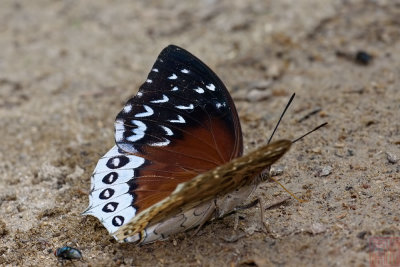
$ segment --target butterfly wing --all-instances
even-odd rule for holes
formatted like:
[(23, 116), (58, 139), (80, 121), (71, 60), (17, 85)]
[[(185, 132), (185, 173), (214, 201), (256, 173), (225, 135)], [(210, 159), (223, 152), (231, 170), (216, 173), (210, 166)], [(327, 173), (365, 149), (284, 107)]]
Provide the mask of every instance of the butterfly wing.
[(199, 175), (189, 181), (179, 184), (177, 188), (166, 198), (150, 207), (143, 212), (140, 213), (130, 221), (122, 227), (114, 234), (118, 240), (123, 240), (128, 237), (141, 232), (149, 225), (153, 225), (165, 218), (173, 216), (182, 211), (184, 211), (211, 200), (218, 196), (222, 196), (236, 189), (246, 185), (255, 181), (253, 177), (261, 173), (266, 167), (270, 166), (289, 150), (292, 142), (288, 140), (281, 140), (260, 148), (242, 157), (237, 158), (225, 164), (207, 172)]
[(110, 232), (114, 232), (121, 226), (148, 208), (166, 198), (173, 192), (178, 184), (188, 181), (199, 174), (212, 169), (242, 155), (243, 147), (241, 127), (235, 106), (225, 86), (212, 70), (197, 58), (185, 50), (176, 46), (170, 45), (161, 52), (145, 82), (139, 89), (138, 94), (129, 100), (117, 117), (115, 123), (115, 135), (116, 147), (112, 148), (98, 163), (92, 178), (92, 186), (90, 196), (90, 204), (85, 213), (98, 217)]
[(134, 194), (136, 198), (134, 205), (139, 212), (167, 197), (179, 183), (189, 180), (198, 174), (216, 167), (242, 154), (243, 149), (241, 128), (236, 109), (232, 100), (226, 88), (220, 79), (207, 66), (194, 56), (185, 50), (171, 45), (164, 49), (160, 54), (147, 78), (146, 82), (141, 86), (137, 95), (128, 101), (123, 110), (118, 114), (115, 124), (115, 134), (117, 146), (126, 153), (137, 155), (146, 159), (146, 164), (140, 167), (135, 183)]

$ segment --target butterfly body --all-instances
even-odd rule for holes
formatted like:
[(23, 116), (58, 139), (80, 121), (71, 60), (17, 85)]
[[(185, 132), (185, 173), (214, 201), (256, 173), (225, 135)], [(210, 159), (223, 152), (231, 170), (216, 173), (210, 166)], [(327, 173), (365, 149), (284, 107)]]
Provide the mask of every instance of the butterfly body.
[(96, 216), (117, 240), (131, 242), (148, 243), (197, 226), (210, 219), (217, 218), (229, 212), (244, 201), (260, 181), (260, 174), (283, 155), (290, 147), (291, 141), (283, 140), (264, 146), (244, 156), (241, 126), (234, 103), (223, 83), (205, 64), (188, 52), (178, 47), (170, 45), (161, 52), (146, 81), (140, 88), (138, 94), (129, 100), (117, 117), (115, 123), (115, 146), (99, 161), (92, 176), (89, 208), (83, 213)]
[(151, 226), (149, 226), (139, 233), (127, 237), (123, 239), (126, 242), (130, 242), (144, 244), (150, 243), (159, 240), (165, 239), (169, 236), (203, 225), (205, 222), (222, 217), (232, 211), (234, 208), (243, 203), (254, 190), (257, 187), (254, 185), (248, 185), (250, 186), (243, 187), (222, 197), (217, 198), (197, 206), (184, 212), (179, 213), (172, 217), (164, 220)]

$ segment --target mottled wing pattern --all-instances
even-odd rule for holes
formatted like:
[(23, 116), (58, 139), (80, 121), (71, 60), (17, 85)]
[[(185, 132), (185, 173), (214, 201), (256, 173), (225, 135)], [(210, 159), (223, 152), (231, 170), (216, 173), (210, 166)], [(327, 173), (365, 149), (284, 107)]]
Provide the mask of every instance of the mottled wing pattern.
[(119, 228), (115, 235), (117, 239), (122, 240), (142, 231), (149, 225), (153, 225), (164, 218), (172, 216), (202, 203), (212, 200), (217, 196), (221, 196), (254, 181), (254, 177), (267, 167), (272, 164), (288, 151), (292, 143), (290, 140), (281, 140), (260, 148), (242, 157), (237, 158), (225, 164), (214, 169), (199, 175), (189, 181), (179, 184), (177, 188), (166, 198), (137, 215), (130, 222)]
[(111, 233), (148, 208), (166, 198), (173, 192), (178, 184), (188, 181), (199, 174), (210, 170), (242, 155), (243, 148), (241, 127), (235, 106), (225, 86), (212, 70), (190, 53), (176, 46), (170, 45), (162, 51), (136, 96), (130, 99), (118, 115), (115, 122), (115, 136), (116, 146), (100, 159), (92, 176), (92, 183), (89, 208), (84, 213), (98, 217), (107, 229)]

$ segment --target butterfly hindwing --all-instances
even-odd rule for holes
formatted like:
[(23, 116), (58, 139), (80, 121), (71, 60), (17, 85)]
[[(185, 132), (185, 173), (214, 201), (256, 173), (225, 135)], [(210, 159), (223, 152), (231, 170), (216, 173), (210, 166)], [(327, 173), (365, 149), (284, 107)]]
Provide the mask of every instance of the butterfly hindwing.
[(98, 162), (96, 167), (92, 175), (91, 188), (89, 196), (89, 206), (84, 213), (86, 215), (93, 215), (99, 218), (99, 219), (110, 233), (114, 232), (122, 225), (135, 216), (136, 212), (135, 207), (131, 205), (134, 200), (134, 195), (131, 193), (134, 189), (134, 184), (131, 180), (135, 178), (137, 170), (140, 166), (144, 165), (146, 160), (144, 158), (123, 153), (116, 145), (111, 150), (106, 153)]
[(170, 217), (182, 211), (187, 210), (205, 202), (209, 201), (217, 196), (221, 196), (249, 183), (255, 182), (253, 178), (261, 173), (266, 167), (270, 166), (289, 150), (292, 142), (287, 140), (281, 140), (260, 148), (244, 156), (235, 159), (225, 164), (207, 172), (199, 175), (189, 181), (179, 184), (177, 188), (166, 198), (135, 216), (130, 222), (119, 228), (115, 235), (117, 239), (122, 240), (130, 236), (141, 232), (149, 225), (155, 224), (164, 218)]

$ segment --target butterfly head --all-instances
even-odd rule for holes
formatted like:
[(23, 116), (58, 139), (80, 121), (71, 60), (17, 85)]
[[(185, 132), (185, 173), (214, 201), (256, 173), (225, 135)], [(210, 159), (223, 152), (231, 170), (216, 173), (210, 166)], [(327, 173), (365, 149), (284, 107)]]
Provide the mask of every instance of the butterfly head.
[(263, 182), (269, 180), (271, 176), (271, 166), (267, 166), (256, 178), (257, 181), (259, 182)]

